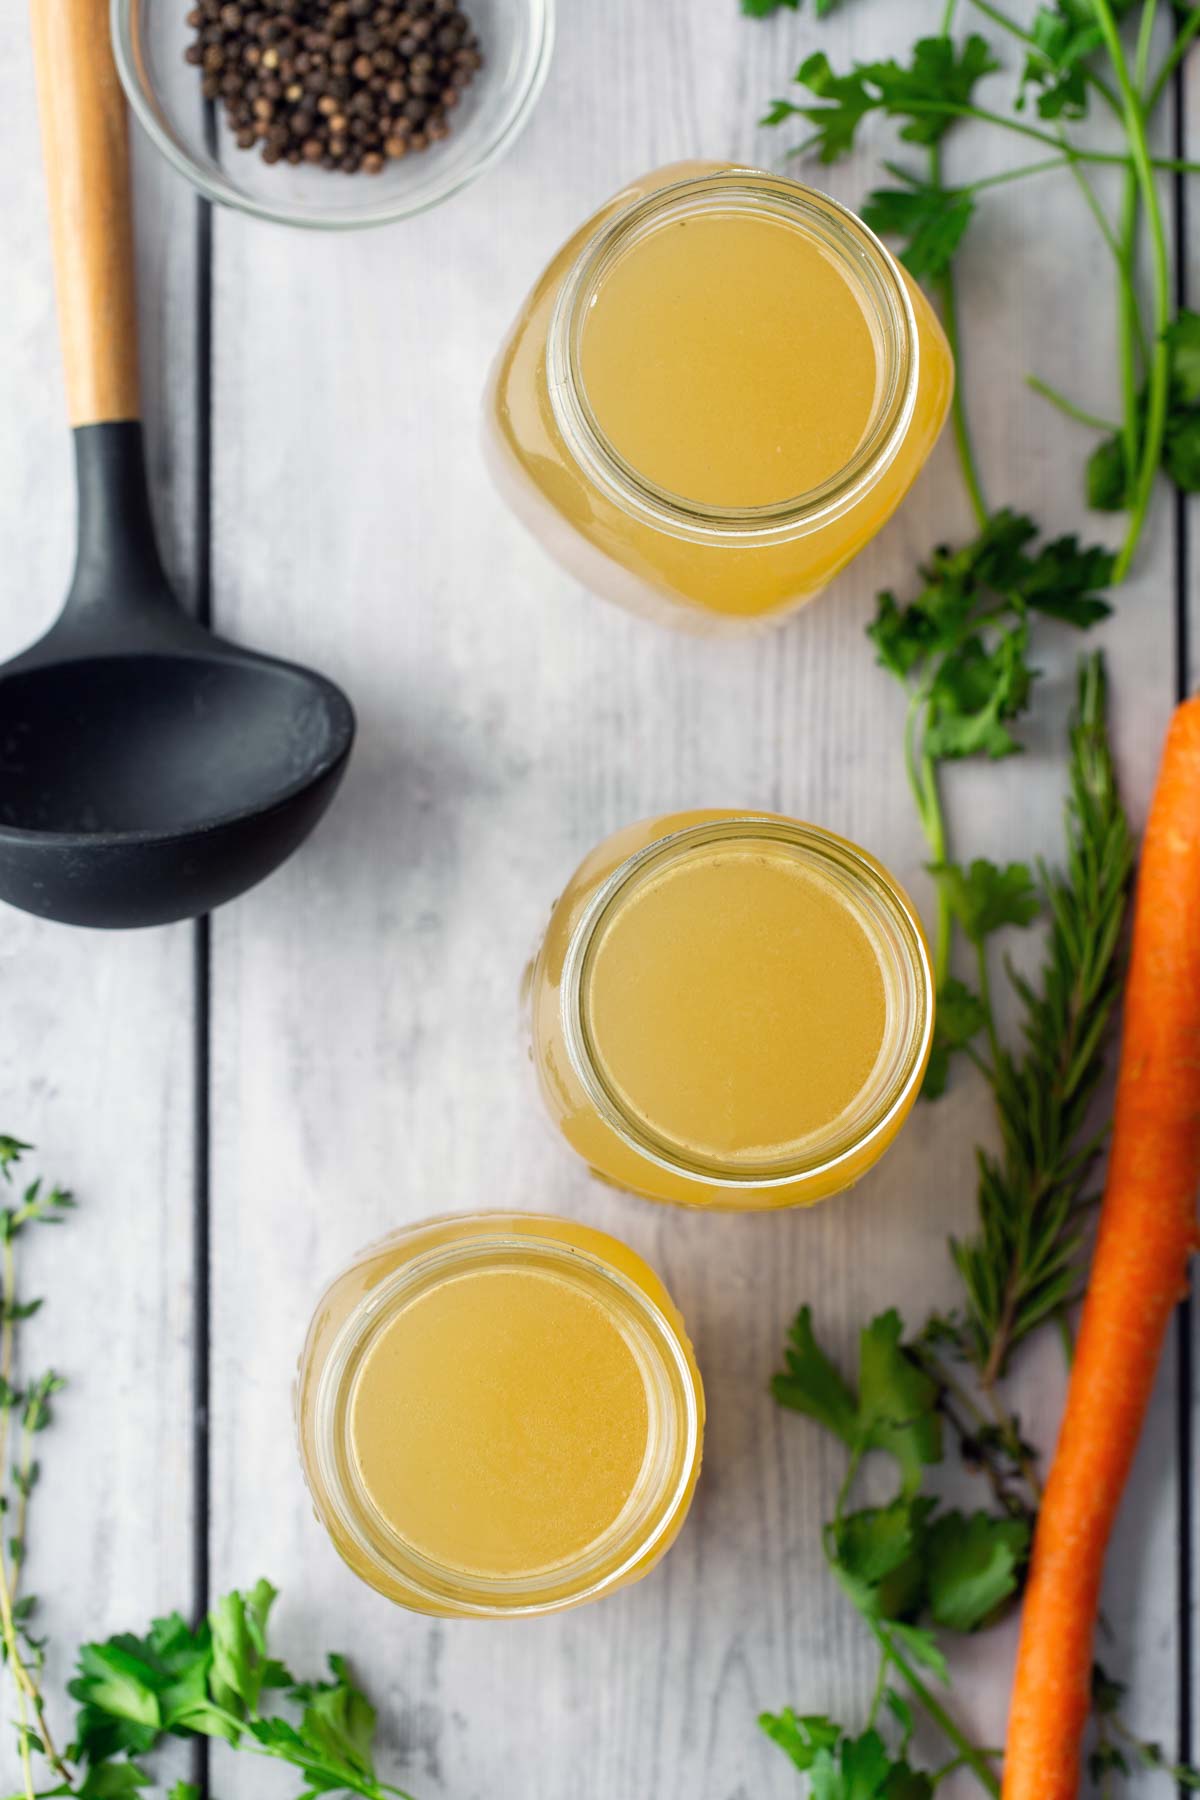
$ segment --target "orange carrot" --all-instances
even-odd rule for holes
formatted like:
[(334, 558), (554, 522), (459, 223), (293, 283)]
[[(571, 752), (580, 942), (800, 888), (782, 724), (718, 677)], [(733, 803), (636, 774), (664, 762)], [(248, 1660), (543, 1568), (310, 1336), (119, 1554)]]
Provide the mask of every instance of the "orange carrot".
[(1076, 1800), (1080, 1777), (1080, 1747), (1089, 1712), (1093, 1641), (1105, 1552), (1139, 1437), (1169, 1321), (1186, 1288), (1187, 1259), (1198, 1243), (1195, 1211), (1200, 1179), (1200, 697), (1179, 706), (1169, 729), (1143, 848), (1138, 884), (1111, 1154), (1094, 1258), (1060, 1434), (1036, 1530), (1023, 1617), (1004, 1769), (1003, 1800)]

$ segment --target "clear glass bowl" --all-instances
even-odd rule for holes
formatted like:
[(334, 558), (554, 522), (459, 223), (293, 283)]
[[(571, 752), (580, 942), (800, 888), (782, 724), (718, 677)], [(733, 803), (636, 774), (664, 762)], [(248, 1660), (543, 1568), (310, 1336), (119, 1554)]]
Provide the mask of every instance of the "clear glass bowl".
[(191, 0), (111, 0), (113, 43), (121, 79), (136, 117), (169, 162), (209, 199), (264, 219), (315, 229), (342, 230), (386, 224), (429, 209), (461, 190), (507, 151), (525, 125), (546, 79), (554, 36), (554, 0), (467, 0), (465, 8), (477, 33), (485, 62), (455, 111), (447, 138), (387, 166), (380, 175), (349, 174), (284, 163), (265, 165), (258, 151), (238, 149), (219, 106), (209, 108), (202, 99), (199, 70), (184, 59), (194, 34), (187, 21)]

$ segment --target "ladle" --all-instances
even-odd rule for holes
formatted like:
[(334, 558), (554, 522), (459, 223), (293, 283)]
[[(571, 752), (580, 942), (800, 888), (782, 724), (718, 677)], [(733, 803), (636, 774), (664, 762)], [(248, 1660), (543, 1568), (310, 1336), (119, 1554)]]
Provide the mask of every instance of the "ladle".
[(74, 432), (79, 508), (77, 562), (64, 610), (40, 642), (0, 669), (0, 899), (47, 918), (94, 927), (146, 926), (201, 914), (245, 891), (277, 867), (307, 836), (332, 800), (351, 750), (355, 726), (350, 702), (331, 682), (306, 669), (241, 649), (210, 634), (184, 612), (167, 582), (154, 536), (146, 483), (139, 399), (127, 123), (108, 33), (108, 0), (33, 0), (32, 9), (70, 419)]

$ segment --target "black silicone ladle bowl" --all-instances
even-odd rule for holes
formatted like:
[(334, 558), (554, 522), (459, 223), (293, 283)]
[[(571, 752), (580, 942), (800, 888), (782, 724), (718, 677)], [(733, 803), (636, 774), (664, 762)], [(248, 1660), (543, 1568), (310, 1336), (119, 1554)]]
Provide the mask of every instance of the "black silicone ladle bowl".
[(66, 0), (33, 9), (79, 496), (79, 538), (75, 577), (60, 619), (39, 642), (0, 670), (0, 898), (45, 918), (97, 927), (145, 926), (199, 915), (238, 895), (276, 868), (311, 831), (334, 795), (352, 747), (355, 721), (348, 700), (330, 681), (301, 667), (250, 653), (211, 635), (185, 614), (169, 587), (156, 546), (148, 502), (137, 396), (135, 327), (125, 114), (108, 41), (106, 0)]

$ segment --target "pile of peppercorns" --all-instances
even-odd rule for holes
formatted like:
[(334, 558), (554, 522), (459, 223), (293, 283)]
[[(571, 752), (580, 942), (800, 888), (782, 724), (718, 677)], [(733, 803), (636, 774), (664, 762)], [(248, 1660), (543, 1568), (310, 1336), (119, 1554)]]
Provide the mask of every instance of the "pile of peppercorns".
[(201, 70), (205, 97), (222, 103), (240, 148), (259, 147), (266, 163), (308, 164), (349, 173), (380, 173), (389, 163), (447, 136), (451, 113), (483, 62), (472, 26), (455, 0), (199, 0), (187, 16), (197, 35), (185, 54)]

